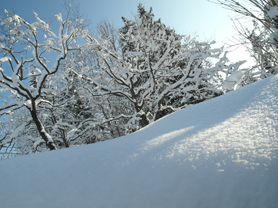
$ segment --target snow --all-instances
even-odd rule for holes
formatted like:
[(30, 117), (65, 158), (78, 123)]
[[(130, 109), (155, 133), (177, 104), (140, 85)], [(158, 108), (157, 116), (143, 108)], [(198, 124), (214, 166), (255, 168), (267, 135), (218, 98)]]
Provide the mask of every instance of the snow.
[(127, 53), (132, 55), (135, 56), (140, 56), (145, 54), (142, 52), (138, 52), (128, 51)]
[[(273, 19), (275, 19), (273, 20), (277, 19), (278, 13), (278, 7), (276, 6), (274, 6), (270, 8), (268, 12), (268, 16)], [(273, 31), (269, 36), (269, 37), (272, 42), (276, 42), (278, 38), (278, 32), (276, 28), (274, 27), (270, 29), (274, 30)]]
[(47, 138), (48, 142), (54, 142), (52, 138), (45, 130), (46, 129), (41, 130), (42, 134), (43, 132)]
[(244, 75), (244, 73), (240, 71), (236, 71), (234, 72), (224, 81), (223, 86), (222, 84), (223, 89), (229, 90), (233, 90), (237, 85), (241, 83), (242, 79), (242, 78)]
[(227, 81), (239, 82), (237, 81), (240, 80), (244, 74), (244, 73), (240, 71), (236, 71), (232, 73), (227, 79)]
[(63, 21), (62, 18), (62, 14), (60, 12), (59, 14), (55, 14), (55, 16), (60, 23), (64, 22)]
[(202, 103), (181, 110), (155, 122), (134, 134), (108, 141), (66, 149), (23, 156), (6, 160), (0, 161), (0, 176), (1, 182), (0, 197), (1, 207), (19, 207), (24, 208), (41, 207), (68, 207), (98, 207), (145, 208), (149, 207), (166, 208), (184, 207), (195, 208), (260, 208), (264, 207), (273, 208), (278, 207), (278, 137), (277, 133), (278, 125), (278, 75), (268, 78)]
[(278, 10), (277, 6), (274, 6), (270, 8), (268, 12), (268, 15), (269, 17), (274, 19), (277, 18), (278, 14)]
[(26, 123), (24, 123), (21, 125), (13, 131), (13, 133), (9, 136), (12, 138), (14, 138), (18, 136), (19, 132), (24, 130), (26, 125)]
[(278, 30), (276, 28), (272, 28), (273, 32), (271, 33), (270, 33), (269, 37), (272, 42), (276, 42), (278, 38)]
[[(1, 58), (0, 59), (0, 64), (4, 63), (2, 62), (10, 61), (11, 63), (11, 58), (9, 57), (3, 57)], [(2, 46), (2, 48), (3, 48), (3, 47)]]

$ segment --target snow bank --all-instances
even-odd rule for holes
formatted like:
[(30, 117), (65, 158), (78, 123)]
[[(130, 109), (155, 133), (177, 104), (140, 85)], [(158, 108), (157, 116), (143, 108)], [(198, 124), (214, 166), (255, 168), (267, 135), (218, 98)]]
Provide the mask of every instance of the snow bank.
[(19, 207), (24, 208), (41, 207), (69, 207), (99, 207), (143, 208), (151, 207), (164, 208), (184, 207), (195, 208), (247, 208), (278, 207), (278, 137), (277, 133), (278, 125), (278, 76), (273, 76), (214, 99), (189, 107), (164, 118), (131, 135), (95, 144), (31, 155), (0, 161), (0, 177), (1, 181), (0, 198), (1, 207)]

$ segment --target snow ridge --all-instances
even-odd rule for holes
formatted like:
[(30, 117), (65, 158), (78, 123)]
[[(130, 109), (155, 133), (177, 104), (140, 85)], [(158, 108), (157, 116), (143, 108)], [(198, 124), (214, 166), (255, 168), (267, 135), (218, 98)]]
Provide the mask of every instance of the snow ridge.
[(98, 207), (122, 207), (126, 208), (153, 207), (166, 208), (170, 207), (211, 208), (258, 208), (265, 207), (274, 208), (278, 207), (278, 156), (278, 75), (268, 78), (228, 93), (224, 95), (184, 109), (165, 117), (133, 134), (112, 140), (84, 146), (18, 157), (7, 160), (0, 161), (0, 174), (1, 182), (0, 197), (1, 207)]

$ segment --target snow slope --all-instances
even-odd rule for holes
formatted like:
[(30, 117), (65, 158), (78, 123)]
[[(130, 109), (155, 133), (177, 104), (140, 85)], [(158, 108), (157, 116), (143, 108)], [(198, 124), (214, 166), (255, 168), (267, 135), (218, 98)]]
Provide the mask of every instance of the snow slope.
[(13, 207), (30, 208), (45, 207), (59, 208), (63, 207), (128, 208), (165, 208), (185, 207), (192, 208), (257, 208), (278, 208), (278, 202), (278, 89), (278, 76), (273, 76), (214, 99), (189, 107), (164, 118), (131, 135), (95, 144), (36, 154), (0, 161), (0, 207)]

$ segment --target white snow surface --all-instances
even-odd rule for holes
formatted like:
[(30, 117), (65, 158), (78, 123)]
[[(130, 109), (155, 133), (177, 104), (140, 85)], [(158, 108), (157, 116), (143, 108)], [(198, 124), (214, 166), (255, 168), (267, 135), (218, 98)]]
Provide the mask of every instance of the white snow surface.
[(270, 8), (268, 12), (268, 16), (271, 18), (275, 18), (273, 19), (277, 18), (278, 14), (278, 10), (277, 6), (274, 6)]
[(32, 208), (59, 208), (63, 207), (72, 208), (76, 207), (115, 208), (178, 208), (278, 208), (278, 97), (278, 75), (263, 80), (202, 103), (183, 109), (160, 120), (133, 134), (112, 140), (66, 149), (29, 155), (0, 161), (0, 206), (7, 208), (11, 207)]

